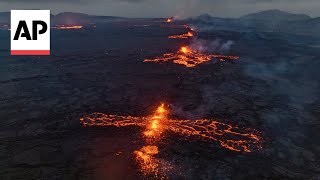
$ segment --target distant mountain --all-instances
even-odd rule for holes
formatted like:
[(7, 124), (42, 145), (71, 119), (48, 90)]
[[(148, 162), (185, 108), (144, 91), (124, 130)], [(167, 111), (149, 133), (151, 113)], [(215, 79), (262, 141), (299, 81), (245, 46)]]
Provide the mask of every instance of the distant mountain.
[[(300, 22), (300, 23), (312, 19), (310, 16), (302, 14), (294, 14), (278, 10), (267, 10), (269, 11), (264, 11), (243, 16), (239, 18), (239, 19), (244, 26), (253, 28), (260, 31), (271, 31), (288, 32), (293, 33), (293, 29), (289, 29), (287, 28), (283, 29), (285, 25), (289, 27), (293, 24)], [(304, 29), (304, 27), (300, 28), (298, 29)]]
[(320, 36), (320, 18), (314, 18), (304, 21), (285, 22), (279, 25), (278, 30), (279, 31), (284, 32), (288, 32), (296, 34), (311, 35), (313, 35)]
[(209, 22), (213, 20), (214, 17), (213, 17), (210, 15), (206, 13), (207, 14), (203, 14), (196, 17), (191, 17), (190, 20), (196, 20), (205, 22)]
[(194, 24), (198, 29), (203, 30), (208, 30), (212, 29), (219, 30), (245, 31), (283, 32), (288, 33), (308, 35), (315, 35), (320, 36), (320, 18), (311, 18), (310, 16), (302, 14), (294, 14), (278, 10), (270, 10), (257, 13), (250, 14), (243, 16), (239, 18), (221, 18), (213, 17), (207, 14), (202, 15), (186, 19), (187, 23)]
[(58, 24), (71, 25), (84, 25), (94, 23), (101, 23), (105, 22), (118, 20), (122, 20), (126, 19), (126, 18), (110, 16), (96, 16), (80, 13), (65, 12), (63, 13), (62, 13), (55, 15), (52, 16), (51, 24), (54, 25)]
[[(225, 30), (245, 32), (249, 31), (277, 32), (281, 32), (297, 34), (309, 35), (313, 35), (320, 36), (320, 18), (312, 18), (307, 15), (301, 14), (295, 14), (282, 11), (278, 10), (268, 10), (260, 12), (246, 15), (239, 18), (226, 18), (214, 17), (208, 14), (204, 14), (196, 17), (192, 17), (185, 20), (184, 19), (184, 23), (192, 24), (196, 27), (198, 31), (219, 30)], [(97, 16), (80, 13), (65, 12), (55, 15), (51, 15), (51, 26), (60, 25), (83, 25), (116, 21), (129, 20), (126, 18), (110, 16)], [(10, 12), (2, 12), (0, 15), (0, 29), (2, 24), (10, 24)], [(138, 19), (131, 19), (134, 20), (140, 20)]]
[[(66, 12), (62, 13), (60, 13), (56, 15), (51, 15), (51, 24), (52, 26), (60, 24), (69, 25), (83, 25), (95, 23), (101, 23), (105, 22), (119, 20), (123, 20), (127, 18), (108, 16), (97, 16), (80, 13)], [(9, 24), (10, 22), (10, 12), (4, 12), (0, 13), (0, 24)]]
[(226, 18), (214, 17), (208, 14), (204, 14), (199, 16), (189, 18), (184, 20), (186, 22), (184, 23), (190, 24), (196, 27), (197, 31), (201, 31), (218, 30), (228, 30), (241, 31), (245, 31), (248, 29), (238, 20), (240, 19), (230, 18)]
[(311, 19), (311, 17), (307, 15), (301, 14), (294, 14), (278, 10), (266, 10), (268, 11), (264, 11), (256, 13), (250, 14), (240, 17), (240, 19), (245, 20), (265, 21), (274, 21), (278, 22), (285, 21), (298, 21)]

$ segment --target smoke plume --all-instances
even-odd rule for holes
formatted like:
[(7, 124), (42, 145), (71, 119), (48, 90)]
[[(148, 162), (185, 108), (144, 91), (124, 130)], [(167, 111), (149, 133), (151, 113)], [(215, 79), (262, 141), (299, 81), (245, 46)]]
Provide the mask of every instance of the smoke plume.
[(229, 52), (230, 49), (234, 43), (232, 40), (228, 40), (216, 39), (214, 41), (210, 41), (194, 38), (196, 39), (193, 39), (190, 45), (191, 49), (192, 49), (198, 52), (205, 53), (225, 53)]

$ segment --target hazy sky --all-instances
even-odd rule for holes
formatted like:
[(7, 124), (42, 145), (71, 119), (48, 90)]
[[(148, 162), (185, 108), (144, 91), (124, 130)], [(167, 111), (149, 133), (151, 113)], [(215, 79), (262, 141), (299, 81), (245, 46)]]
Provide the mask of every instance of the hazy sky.
[(85, 13), (99, 15), (108, 15), (130, 17), (161, 17), (176, 16), (182, 18), (207, 13), (215, 16), (226, 17), (238, 17), (242, 15), (269, 9), (278, 9), (294, 13), (301, 13), (316, 17), (320, 16), (320, 0), (0, 0), (0, 11), (8, 11), (12, 9), (50, 9), (54, 14), (68, 11)]

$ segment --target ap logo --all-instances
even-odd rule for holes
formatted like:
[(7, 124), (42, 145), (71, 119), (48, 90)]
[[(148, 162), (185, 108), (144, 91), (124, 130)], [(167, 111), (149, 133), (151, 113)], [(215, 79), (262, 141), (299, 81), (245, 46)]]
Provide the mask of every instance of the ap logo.
[(50, 10), (11, 10), (11, 55), (50, 55)]

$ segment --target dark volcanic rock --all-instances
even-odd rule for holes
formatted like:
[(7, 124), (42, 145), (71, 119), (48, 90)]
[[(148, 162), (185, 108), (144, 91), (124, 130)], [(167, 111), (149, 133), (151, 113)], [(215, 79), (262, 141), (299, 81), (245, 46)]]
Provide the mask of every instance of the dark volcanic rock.
[[(67, 31), (53, 31), (52, 56), (16, 57), (7, 55), (9, 47), (1, 47), (0, 75), (0, 159), (0, 179), (139, 179), (143, 177), (133, 157), (132, 152), (147, 144), (141, 136), (142, 129), (133, 127), (119, 128), (109, 127), (101, 128), (97, 127), (85, 128), (80, 126), (79, 118), (88, 113), (99, 112), (110, 114), (141, 116), (150, 115), (161, 102), (169, 104), (172, 109), (171, 117), (180, 118), (209, 118), (226, 123), (259, 130), (263, 138), (262, 150), (251, 153), (234, 152), (221, 147), (218, 142), (208, 142), (166, 133), (161, 141), (157, 142), (160, 151), (157, 157), (163, 165), (172, 165), (173, 169), (167, 176), (172, 179), (317, 179), (320, 173), (319, 160), (320, 149), (319, 138), (319, 66), (319, 39), (278, 33), (243, 33), (228, 31), (211, 31), (206, 34), (199, 33), (197, 37), (212, 41), (217, 37), (235, 41), (229, 53), (240, 56), (239, 61), (206, 63), (190, 69), (173, 63), (142, 63), (143, 59), (160, 55), (167, 52), (174, 52), (184, 44), (189, 44), (188, 40), (170, 40), (166, 36), (186, 32), (182, 27), (168, 27), (159, 22), (149, 26), (133, 26), (146, 21), (98, 24), (97, 28)], [(0, 44), (9, 44), (8, 32), (0, 31)]]

